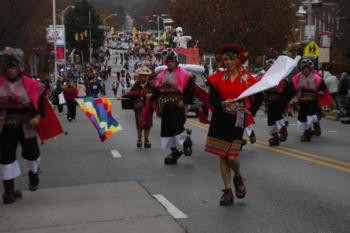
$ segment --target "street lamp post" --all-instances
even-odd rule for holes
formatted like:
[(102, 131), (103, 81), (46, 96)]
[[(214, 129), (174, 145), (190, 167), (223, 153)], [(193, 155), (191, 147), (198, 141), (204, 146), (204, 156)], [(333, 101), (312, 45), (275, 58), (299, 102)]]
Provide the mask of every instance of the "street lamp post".
[(104, 24), (103, 23), (104, 27), (105, 32), (106, 30), (106, 20), (114, 16), (117, 16), (119, 14), (114, 13), (110, 15), (105, 17), (103, 20)]
[[(164, 22), (164, 18), (161, 16), (154, 14), (153, 17), (157, 17), (157, 23), (158, 37), (158, 43), (160, 40), (160, 20), (161, 18)], [(164, 15), (166, 14), (161, 14)]]
[(315, 24), (314, 26), (312, 18), (313, 10), (313, 4), (315, 5), (320, 4), (323, 2), (319, 0), (307, 0), (307, 24), (309, 31), (310, 36), (311, 38), (309, 39), (315, 39), (315, 35), (316, 29)]
[(308, 0), (307, 17), (307, 25), (312, 25), (312, 1), (310, 0)]
[(301, 5), (298, 10), (296, 14), (297, 17), (299, 17), (299, 21), (298, 19), (299, 25), (299, 43), (302, 44), (303, 38), (302, 39), (303, 31), (303, 25), (305, 25), (305, 21), (304, 18), (307, 13), (304, 9), (302, 5)]
[(64, 27), (64, 41), (65, 45), (64, 50), (64, 63), (66, 69), (67, 58), (66, 57), (66, 30), (64, 20), (64, 16), (67, 10), (72, 9), (76, 8), (75, 7), (74, 5), (71, 5), (67, 7), (63, 10), (62, 9), (61, 16), (61, 22)]
[(61, 16), (61, 21), (62, 25), (66, 24), (64, 22), (64, 16), (67, 10), (72, 9), (76, 8), (75, 7), (74, 5), (71, 5), (67, 6), (63, 11), (62, 9)]
[(91, 25), (91, 10), (89, 10), (89, 62), (91, 65), (92, 61), (92, 57), (93, 49), (92, 44)]
[(54, 73), (53, 71), (54, 79), (54, 83), (56, 83), (56, 75), (57, 69), (56, 54), (57, 50), (56, 39), (56, 0), (54, 0), (52, 1), (53, 9), (53, 23), (54, 39)]
[(318, 0), (308, 0), (305, 2), (302, 3), (307, 5), (307, 10), (306, 12), (303, 8), (303, 5), (301, 5), (296, 15), (300, 17), (304, 17), (306, 14), (307, 20), (306, 18), (305, 33), (305, 37), (306, 41), (304, 42), (307, 42), (315, 37), (315, 25), (313, 24), (312, 15), (312, 10), (313, 12), (312, 5), (314, 4), (318, 4), (322, 2)]

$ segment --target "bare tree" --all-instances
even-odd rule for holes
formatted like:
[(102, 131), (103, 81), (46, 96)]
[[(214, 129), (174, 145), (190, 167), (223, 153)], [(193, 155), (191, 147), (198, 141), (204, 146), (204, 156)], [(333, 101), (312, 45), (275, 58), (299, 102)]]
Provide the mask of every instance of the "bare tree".
[(279, 52), (286, 48), (293, 34), (296, 9), (299, 1), (281, 0), (272, 0), (268, 1), (262, 0), (239, 0), (235, 1), (229, 0), (174, 0), (169, 5), (171, 14), (178, 26), (183, 26), (187, 32), (191, 34), (195, 39), (200, 41), (201, 48), (207, 51), (212, 51), (221, 44), (229, 42), (235, 42), (241, 44), (247, 48), (252, 55), (261, 55), (273, 50)]
[[(43, 71), (47, 70), (47, 57), (46, 28), (48, 22), (47, 20), (51, 12), (50, 9), (50, 2), (45, 0), (2, 0), (0, 3), (0, 14), (2, 18), (0, 26), (0, 48), (7, 46), (18, 47), (23, 49), (27, 57), (31, 52), (35, 52), (43, 62), (40, 70)], [(25, 61), (28, 59), (25, 56)]]

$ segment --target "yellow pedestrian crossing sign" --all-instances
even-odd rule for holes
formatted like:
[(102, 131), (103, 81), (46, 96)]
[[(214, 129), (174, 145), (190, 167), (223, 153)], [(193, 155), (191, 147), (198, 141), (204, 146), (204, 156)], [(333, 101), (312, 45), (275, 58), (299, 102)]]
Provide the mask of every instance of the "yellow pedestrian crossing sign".
[(310, 41), (308, 45), (304, 48), (304, 56), (309, 57), (318, 57), (319, 55), (319, 46), (314, 42), (316, 41)]

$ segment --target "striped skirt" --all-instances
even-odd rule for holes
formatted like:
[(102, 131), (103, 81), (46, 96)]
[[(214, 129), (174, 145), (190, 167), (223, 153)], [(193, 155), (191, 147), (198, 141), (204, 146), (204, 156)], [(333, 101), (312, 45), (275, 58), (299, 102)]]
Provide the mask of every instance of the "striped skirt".
[(233, 115), (219, 111), (213, 113), (213, 117), (212, 117), (208, 133), (207, 141), (205, 147), (205, 151), (210, 153), (221, 157), (234, 156), (238, 156), (240, 150), (243, 134), (243, 129), (235, 126), (236, 119), (235, 115)]

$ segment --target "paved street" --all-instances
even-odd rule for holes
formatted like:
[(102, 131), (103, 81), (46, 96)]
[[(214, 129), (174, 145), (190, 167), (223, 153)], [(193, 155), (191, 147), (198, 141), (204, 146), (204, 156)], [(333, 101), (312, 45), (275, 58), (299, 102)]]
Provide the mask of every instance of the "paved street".
[[(93, 208), (95, 202), (106, 206), (107, 210), (97, 206), (96, 210), (102, 214), (99, 218), (105, 220), (103, 213), (111, 212), (111, 206), (136, 212), (122, 214), (119, 210), (112, 219), (121, 219), (123, 223), (136, 224), (134, 220), (135, 216), (147, 219), (152, 213), (135, 214), (145, 207), (134, 202), (133, 197), (138, 193), (149, 202), (150, 211), (160, 210), (160, 222), (167, 221), (173, 225), (169, 214), (161, 211), (161, 206), (151, 195), (162, 195), (179, 210), (184, 214), (183, 218), (176, 219), (175, 231), (157, 231), (161, 232), (176, 232), (180, 229), (190, 233), (275, 232), (289, 232), (332, 233), (349, 232), (350, 226), (350, 180), (349, 126), (329, 120), (322, 120), (323, 135), (309, 143), (300, 143), (300, 134), (296, 128), (296, 117), (290, 117), (289, 140), (281, 146), (272, 148), (267, 145), (267, 134), (266, 117), (262, 112), (258, 114), (255, 130), (259, 141), (254, 145), (246, 145), (241, 155), (242, 173), (245, 178), (248, 191), (247, 197), (243, 200), (235, 200), (235, 205), (231, 207), (219, 207), (219, 200), (223, 186), (220, 175), (218, 158), (203, 151), (208, 126), (199, 124), (197, 119), (193, 118), (188, 119), (187, 126), (193, 129), (194, 152), (192, 157), (182, 157), (177, 166), (164, 166), (163, 159), (169, 152), (160, 149), (160, 119), (155, 117), (150, 139), (152, 143), (152, 149), (136, 149), (136, 133), (133, 111), (121, 111), (120, 101), (112, 100), (114, 115), (122, 125), (123, 131), (103, 143), (99, 142), (97, 133), (79, 109), (76, 121), (69, 123), (64, 114), (59, 116), (64, 127), (68, 134), (61, 136), (42, 145), (42, 164), (41, 189), (34, 193), (24, 193), (24, 199), (11, 206), (15, 211), (9, 211), (10, 207), (0, 206), (0, 232), (11, 232), (7, 224), (11, 220), (20, 223), (17, 229), (26, 229), (23, 225), (32, 214), (25, 209), (31, 205), (31, 211), (42, 210), (45, 206), (38, 204), (37, 209), (33, 203), (38, 203), (43, 200), (51, 209), (45, 213), (58, 217), (51, 224), (61, 225), (59, 219), (66, 213), (61, 208), (69, 203), (86, 204)], [(93, 212), (82, 211), (80, 220), (71, 219), (63, 224), (73, 223), (82, 228), (79, 224), (85, 221), (94, 221), (93, 217), (98, 215)], [(123, 196), (122, 203), (117, 194), (112, 198), (108, 192), (123, 192), (122, 187), (128, 184), (134, 186), (135, 192), (131, 188), (129, 195)], [(81, 199), (73, 195), (69, 197), (69, 192), (76, 193), (82, 186), (91, 191), (91, 196), (83, 192)], [(23, 190), (27, 190), (27, 176), (22, 176), (18, 181), (18, 187)], [(150, 224), (145, 223), (144, 231), (135, 230), (130, 232), (153, 232)], [(108, 81), (107, 92), (111, 97), (111, 83), (114, 77)], [(61, 232), (59, 231), (33, 231), (15, 231), (16, 232)], [(66, 232), (79, 232), (63, 226)], [(59, 192), (65, 192), (66, 198), (60, 197)], [(114, 65), (113, 70), (119, 67)]]

